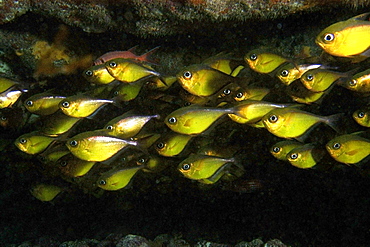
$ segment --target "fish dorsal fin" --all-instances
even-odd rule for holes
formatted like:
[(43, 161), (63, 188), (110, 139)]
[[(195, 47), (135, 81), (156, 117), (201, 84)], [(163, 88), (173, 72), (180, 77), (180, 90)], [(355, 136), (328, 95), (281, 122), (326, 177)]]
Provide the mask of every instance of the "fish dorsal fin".
[(368, 13), (364, 13), (353, 17), (347, 20), (360, 21), (369, 21), (370, 16), (370, 12), (366, 12)]

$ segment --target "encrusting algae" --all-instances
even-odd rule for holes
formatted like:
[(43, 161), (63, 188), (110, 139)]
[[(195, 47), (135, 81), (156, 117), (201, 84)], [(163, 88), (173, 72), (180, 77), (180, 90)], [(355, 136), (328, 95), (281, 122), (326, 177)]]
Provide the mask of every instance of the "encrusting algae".
[[(14, 143), (20, 151), (39, 158), (46, 177), (60, 177), (66, 181), (81, 188), (86, 192), (94, 194), (98, 191), (112, 191), (128, 188), (139, 177), (152, 173), (160, 177), (162, 172), (170, 170), (177, 176), (213, 186), (224, 183), (243, 181), (248, 170), (247, 165), (248, 159), (241, 154), (250, 148), (245, 143), (257, 141), (260, 130), (266, 134), (268, 141), (280, 139), (269, 151), (275, 158), (300, 169), (316, 168), (329, 157), (333, 166), (340, 167), (344, 164), (356, 165), (368, 156), (369, 152), (359, 151), (358, 146), (369, 145), (369, 139), (352, 134), (343, 136), (341, 124), (347, 116), (340, 111), (324, 115), (316, 108), (338, 85), (346, 87), (343, 83), (356, 79), (355, 71), (364, 67), (361, 61), (356, 61), (356, 68), (348, 70), (348, 64), (353, 65), (352, 61), (333, 64), (321, 57), (313, 57), (306, 48), (301, 59), (286, 57), (264, 48), (253, 49), (245, 54), (220, 53), (203, 61), (180, 68), (169, 75), (158, 71), (160, 62), (153, 58), (157, 47), (139, 56), (133, 53), (133, 48), (127, 51), (112, 51), (99, 57), (94, 63), (91, 54), (80, 57), (70, 54), (63, 44), (69, 33), (65, 26), (61, 26), (53, 45), (43, 40), (33, 46), (33, 54), (39, 63), (34, 74), (35, 78), (80, 72), (82, 80), (88, 81), (87, 86), (79, 91), (67, 90), (64, 96), (52, 91), (37, 92), (32, 88), (23, 88), (23, 84), (3, 78), (0, 82), (1, 94), (18, 90), (20, 95), (3, 109), (21, 109), (26, 117), (24, 130), (38, 130), (20, 134)], [(342, 45), (328, 46), (321, 44), (321, 33), (316, 41), (327, 53), (340, 56), (367, 56), (367, 49), (349, 54), (347, 48), (341, 48), (341, 53), (334, 53), (333, 49)], [(60, 191), (53, 187), (45, 191), (33, 195), (43, 201), (51, 201)], [(365, 128), (369, 127), (366, 121), (360, 122), (368, 113), (367, 105), (362, 110), (353, 114), (354, 119)], [(270, 81), (262, 85), (256, 80), (259, 76)], [(348, 40), (357, 39), (358, 35), (346, 35)], [(248, 140), (238, 137), (247, 132)], [(367, 94), (367, 90), (356, 90), (360, 94)], [(357, 23), (360, 17), (355, 17), (351, 23)], [(323, 43), (329, 43), (327, 34)], [(349, 94), (350, 90), (338, 87)], [(360, 20), (367, 25), (370, 21)], [(338, 154), (344, 148), (343, 154)]]

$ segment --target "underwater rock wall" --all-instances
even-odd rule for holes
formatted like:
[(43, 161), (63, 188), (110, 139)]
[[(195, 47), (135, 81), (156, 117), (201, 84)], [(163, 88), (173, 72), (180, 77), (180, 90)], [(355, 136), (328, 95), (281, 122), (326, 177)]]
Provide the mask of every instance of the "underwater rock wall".
[(28, 12), (40, 14), (46, 17), (53, 17), (68, 25), (81, 28), (86, 32), (99, 33), (111, 30), (122, 31), (142, 36), (152, 35), (157, 36), (173, 35), (205, 28), (211, 23), (223, 23), (251, 21), (255, 18), (262, 19), (271, 19), (285, 17), (293, 14), (306, 13), (322, 10), (327, 10), (333, 7), (351, 8), (365, 7), (369, 3), (364, 0), (353, 1), (345, 0), (330, 0), (326, 1), (304, 0), (288, 1), (284, 0), (254, 1), (244, 0), (240, 1), (230, 0), (171, 0), (143, 1), (139, 0), (113, 1), (106, 0), (74, 1), (70, 0), (42, 1), (33, 0), (19, 1), (5, 0), (0, 3), (0, 23), (6, 23), (12, 21), (17, 17)]

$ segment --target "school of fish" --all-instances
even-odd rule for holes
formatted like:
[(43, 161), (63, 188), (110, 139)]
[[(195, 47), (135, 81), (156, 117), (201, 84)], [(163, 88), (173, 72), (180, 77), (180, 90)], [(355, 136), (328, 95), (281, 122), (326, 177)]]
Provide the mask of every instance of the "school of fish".
[[(257, 141), (259, 131), (264, 131), (277, 143), (261, 151), (270, 152), (275, 158), (300, 169), (313, 169), (328, 170), (347, 165), (360, 169), (365, 168), (370, 152), (370, 107), (368, 99), (370, 95), (370, 70), (366, 61), (370, 54), (370, 12), (331, 25), (323, 30), (316, 38), (316, 44), (323, 49), (323, 55), (314, 57), (307, 54), (305, 58), (291, 58), (282, 56), (268, 48), (256, 48), (242, 56), (229, 53), (220, 53), (199, 63), (187, 66), (172, 75), (165, 75), (155, 69), (160, 62), (152, 58), (160, 47), (156, 47), (143, 55), (135, 55), (135, 47), (125, 51), (111, 51), (98, 58), (83, 73), (83, 77), (92, 85), (88, 90), (70, 95), (61, 95), (54, 90), (36, 92), (23, 83), (3, 77), (0, 81), (0, 125), (5, 129), (18, 128), (22, 132), (14, 141), (14, 145), (24, 154), (23, 159), (38, 159), (40, 172), (47, 178), (60, 178), (88, 193), (98, 194), (103, 191), (114, 191), (129, 187), (138, 174), (152, 173), (160, 175), (164, 170), (170, 170), (184, 178), (206, 184), (212, 184), (242, 180), (247, 172), (244, 164), (248, 158), (243, 156), (243, 150), (252, 148), (244, 144), (246, 140), (235, 141), (240, 133), (251, 133), (249, 142)], [(325, 115), (319, 112), (325, 108), (326, 100), (341, 88), (356, 101), (355, 108), (349, 112), (339, 110)], [(41, 201), (50, 201), (68, 189), (51, 183), (37, 182), (30, 190), (31, 194)], [(338, 101), (338, 105), (347, 103)]]

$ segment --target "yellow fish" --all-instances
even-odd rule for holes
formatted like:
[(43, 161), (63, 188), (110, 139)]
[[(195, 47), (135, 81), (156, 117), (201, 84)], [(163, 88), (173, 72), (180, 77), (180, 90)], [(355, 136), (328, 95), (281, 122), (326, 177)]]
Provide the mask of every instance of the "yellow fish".
[(160, 76), (160, 74), (152, 69), (146, 67), (138, 63), (137, 63), (131, 59), (116, 58), (108, 61), (105, 64), (106, 69), (107, 69), (111, 76), (113, 76), (115, 79), (125, 83), (131, 83), (149, 76)]
[(117, 169), (113, 169), (102, 174), (100, 178), (97, 181), (97, 185), (101, 188), (105, 190), (113, 191), (121, 189), (127, 186), (133, 177), (137, 172), (145, 167), (144, 165), (140, 165), (142, 166), (130, 167), (123, 168)]
[(320, 46), (323, 50), (331, 55), (341, 57), (369, 57), (370, 37), (370, 22), (368, 21), (369, 13), (367, 13), (360, 15), (356, 16), (345, 21), (338, 22), (324, 29), (316, 38), (316, 44)]
[(229, 163), (233, 163), (236, 161), (232, 158), (227, 158), (229, 159), (213, 156), (209, 156), (205, 155), (195, 154), (196, 155), (191, 155), (186, 159), (181, 162), (178, 166), (178, 170), (187, 178), (195, 180), (208, 179), (213, 175), (223, 166)]
[(1, 93), (0, 94), (0, 109), (4, 108), (8, 108), (13, 106), (18, 100), (22, 93), (27, 92), (27, 90), (20, 90), (12, 87), (7, 90)]
[(360, 125), (366, 127), (370, 127), (370, 111), (369, 107), (367, 107), (363, 109), (360, 109), (354, 112), (352, 116), (353, 116), (354, 120)]
[(52, 143), (56, 140), (56, 138), (45, 136), (40, 133), (41, 132), (36, 131), (22, 135), (15, 140), (15, 145), (22, 151), (29, 154), (37, 154), (42, 152)]
[(330, 126), (335, 130), (336, 128), (335, 124), (340, 118), (343, 114), (337, 114), (329, 116), (320, 116), (294, 108), (279, 108), (271, 111), (262, 118), (263, 123), (265, 127), (268, 131), (276, 136), (283, 138), (298, 138), (305, 134), (306, 132), (314, 126), (320, 123), (324, 123)]
[(36, 94), (32, 96), (25, 101), (24, 105), (29, 112), (40, 115), (49, 115), (55, 113), (59, 108), (59, 102), (66, 98), (63, 96), (54, 95), (49, 93), (39, 93), (41, 94)]
[(288, 85), (289, 85), (294, 81), (300, 78), (306, 71), (322, 67), (322, 65), (318, 64), (303, 64), (297, 65), (293, 63), (289, 62), (282, 65), (276, 70), (276, 74), (275, 75), (283, 84)]
[(92, 98), (88, 96), (82, 95), (75, 95), (66, 98), (59, 103), (59, 107), (63, 112), (65, 114), (68, 116), (72, 117), (81, 118), (87, 117), (91, 115), (104, 105), (110, 103), (114, 103), (114, 101), (105, 99), (102, 99)]
[(220, 71), (226, 74), (230, 75), (234, 77), (237, 76), (244, 67), (242, 64), (243, 59), (238, 59), (232, 58), (226, 54), (221, 53), (215, 56), (208, 58), (201, 63), (207, 65), (210, 67)]
[(234, 82), (239, 82), (244, 81), (245, 84), (246, 79), (242, 78), (234, 77), (220, 71), (212, 68), (206, 65), (200, 64), (195, 64), (184, 68), (184, 69), (177, 74), (177, 78), (181, 86), (187, 91), (191, 94), (198, 96), (209, 96), (214, 94), (227, 84)]
[(134, 136), (140, 132), (144, 125), (152, 119), (156, 118), (157, 119), (161, 117), (158, 115), (136, 115), (129, 112), (115, 118), (111, 120), (105, 125), (104, 129), (106, 129), (108, 134), (112, 136), (115, 136), (121, 138), (130, 138)]
[(319, 103), (323, 100), (324, 96), (328, 94), (330, 91), (330, 89), (327, 90), (322, 92), (314, 92), (309, 90), (305, 87), (304, 87), (300, 81), (296, 81), (292, 83), (286, 88), (286, 93), (296, 102), (306, 104)]
[(302, 75), (300, 79), (302, 83), (305, 87), (311, 91), (316, 92), (322, 92), (328, 89), (334, 83), (339, 81), (337, 80), (342, 80), (348, 78), (350, 72), (344, 73), (332, 71), (324, 69), (314, 69), (306, 71), (303, 75)]
[(266, 95), (270, 93), (270, 89), (266, 88), (259, 88), (250, 87), (246, 88), (241, 88), (234, 93), (233, 95), (233, 99), (238, 102), (249, 99), (252, 100), (262, 100)]
[(81, 133), (67, 140), (66, 145), (73, 155), (83, 160), (90, 161), (95, 161), (99, 162), (104, 161), (110, 158), (117, 153), (125, 148), (132, 146), (138, 146), (138, 143), (134, 141), (130, 141), (110, 136), (104, 131), (99, 130), (97, 131), (89, 131)]
[(165, 124), (172, 130), (178, 133), (182, 134), (191, 135), (195, 135), (200, 134), (207, 130), (213, 123), (224, 115), (228, 113), (233, 113), (233, 109), (227, 109), (212, 107), (190, 106), (180, 108), (169, 114), (165, 119)]
[(117, 88), (113, 90), (114, 99), (118, 99), (116, 100), (121, 101), (127, 102), (135, 99), (139, 94), (145, 82), (144, 80), (139, 80), (132, 83), (123, 83), (117, 86)]
[(273, 109), (279, 108), (283, 108), (288, 107), (293, 105), (289, 104), (280, 104), (272, 103), (264, 101), (250, 100), (246, 100), (239, 102), (234, 108), (233, 106), (234, 112), (234, 113), (228, 115), (236, 115), (244, 119), (244, 123), (255, 123), (261, 120), (264, 115), (265, 115)]
[(85, 79), (91, 83), (98, 84), (108, 84), (114, 81), (115, 79), (108, 71), (106, 68), (105, 64), (99, 64), (101, 65), (96, 65), (89, 68), (83, 72), (83, 75)]
[(54, 137), (65, 133), (72, 129), (78, 123), (82, 120), (81, 118), (77, 118), (68, 116), (61, 112), (57, 112), (52, 115), (43, 121), (43, 125), (40, 131), (42, 133), (49, 136), (54, 136)]
[(352, 91), (360, 93), (370, 93), (370, 69), (368, 69), (364, 71), (356, 74), (349, 80), (344, 81), (340, 83), (340, 85)]
[(158, 153), (163, 156), (170, 157), (176, 156), (180, 154), (185, 148), (192, 138), (192, 136), (188, 135), (180, 134), (172, 132), (169, 133), (163, 137), (156, 143), (155, 148)]
[(90, 171), (92, 167), (97, 163), (93, 161), (87, 161), (79, 159), (72, 154), (70, 153), (69, 153), (58, 159), (56, 163), (62, 174), (68, 177), (78, 177), (83, 176)]
[(288, 140), (289, 141), (281, 141), (273, 145), (270, 149), (270, 153), (276, 158), (280, 160), (287, 161), (288, 161), (287, 156), (288, 153), (294, 149), (300, 147), (304, 145), (300, 142), (296, 141), (292, 141)]
[(244, 58), (250, 67), (250, 68), (259, 73), (263, 73), (265, 74), (273, 72), (274, 70), (284, 63), (288, 61), (288, 59), (276, 54), (268, 52), (265, 52), (259, 49), (255, 49), (246, 54)]
[(163, 76), (159, 77), (154, 77), (148, 78), (147, 82), (146, 83), (145, 88), (147, 88), (150, 90), (155, 90), (164, 91), (170, 88), (177, 80), (178, 79), (174, 76)]
[(304, 145), (300, 147), (295, 148), (288, 153), (286, 157), (291, 164), (292, 165), (298, 168), (305, 169), (314, 167), (321, 160), (325, 154), (325, 150), (321, 149), (317, 147), (314, 144), (310, 143)]
[(30, 191), (32, 195), (36, 198), (41, 201), (52, 201), (58, 194), (62, 192), (62, 190), (59, 186), (44, 184), (38, 184), (34, 186), (33, 186)]
[(359, 162), (365, 158), (370, 154), (370, 140), (362, 137), (354, 133), (349, 134), (338, 136), (331, 140), (326, 144), (326, 148), (330, 155), (337, 161), (341, 163), (350, 164), (354, 164)]
[(0, 93), (2, 93), (14, 86), (19, 85), (19, 83), (13, 80), (8, 79), (4, 77), (0, 77)]

